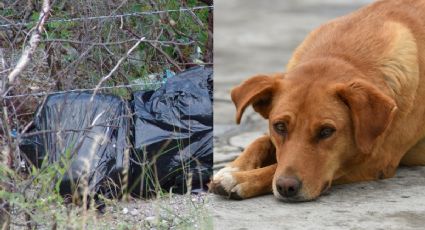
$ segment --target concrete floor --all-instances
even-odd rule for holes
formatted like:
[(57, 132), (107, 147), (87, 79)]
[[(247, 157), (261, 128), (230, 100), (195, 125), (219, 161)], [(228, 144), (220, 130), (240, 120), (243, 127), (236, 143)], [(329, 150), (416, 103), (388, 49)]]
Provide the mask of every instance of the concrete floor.
[(317, 201), (298, 203), (284, 203), (276, 199), (271, 195), (240, 201), (228, 200), (215, 196), (211, 196), (211, 202), (215, 229), (237, 230), (248, 229), (374, 229), (425, 229), (425, 167), (399, 169), (396, 178), (379, 181), (359, 183), (351, 185), (334, 186), (328, 195), (320, 197)]
[[(215, 89), (214, 122), (215, 144), (214, 157), (216, 170), (235, 158), (249, 142), (267, 131), (267, 122), (251, 110), (247, 111), (240, 126), (234, 124), (235, 109), (230, 100), (230, 90), (248, 77), (255, 74), (285, 71), (285, 66), (295, 48), (312, 29), (329, 20), (353, 11), (372, 1), (368, 0), (261, 0), (215, 0), (215, 27), (214, 36), (215, 74), (214, 79)], [(271, 195), (240, 201), (230, 201), (214, 195), (210, 195), (215, 229), (416, 229), (425, 229), (425, 167), (399, 169), (396, 178), (380, 181), (333, 187), (329, 195), (312, 202), (292, 204), (279, 202)]]

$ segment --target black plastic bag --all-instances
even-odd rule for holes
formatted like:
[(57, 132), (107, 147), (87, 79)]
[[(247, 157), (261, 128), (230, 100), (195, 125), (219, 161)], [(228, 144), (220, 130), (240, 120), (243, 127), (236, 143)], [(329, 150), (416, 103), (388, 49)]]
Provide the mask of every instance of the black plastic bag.
[(40, 167), (45, 158), (48, 164), (57, 163), (66, 170), (65, 174), (59, 175), (61, 195), (74, 194), (81, 194), (76, 192), (80, 183), (87, 183), (90, 194), (102, 194), (109, 198), (120, 194), (122, 178), (125, 167), (125, 151), (130, 150), (130, 141), (131, 121), (128, 103), (116, 96), (96, 94), (91, 102), (92, 93), (67, 93), (50, 95), (36, 113), (34, 120), (34, 129), (30, 132), (39, 134), (26, 137), (20, 143), (20, 148), (35, 166)]
[[(212, 69), (200, 67), (179, 74), (171, 78), (156, 91), (145, 91), (135, 93), (129, 110), (129, 103), (115, 96), (98, 94), (91, 101), (92, 93), (72, 93), (51, 95), (37, 111), (34, 120), (34, 129), (29, 133), (38, 133), (23, 138), (20, 143), (20, 148), (35, 166), (40, 167), (43, 161), (49, 164), (62, 163), (67, 172), (61, 176), (60, 192), (64, 195), (71, 194), (81, 194), (77, 187), (86, 179), (90, 194), (102, 194), (107, 197), (116, 197), (122, 190), (123, 174), (125, 167), (125, 153), (129, 154), (129, 173), (128, 190), (134, 194), (146, 195), (161, 189), (178, 193), (185, 193), (190, 185), (193, 192), (207, 189), (206, 185), (212, 174), (213, 155)], [(63, 164), (68, 161), (69, 165)]]
[(211, 68), (198, 67), (181, 73), (169, 79), (162, 87), (155, 91), (141, 92), (135, 92), (132, 104), (135, 114), (134, 146), (136, 154), (132, 156), (131, 161), (133, 192), (144, 196), (158, 191), (159, 188), (177, 193), (185, 193), (189, 188), (193, 192), (204, 190), (212, 174), (213, 154), (213, 143), (212, 76), (213, 72)]

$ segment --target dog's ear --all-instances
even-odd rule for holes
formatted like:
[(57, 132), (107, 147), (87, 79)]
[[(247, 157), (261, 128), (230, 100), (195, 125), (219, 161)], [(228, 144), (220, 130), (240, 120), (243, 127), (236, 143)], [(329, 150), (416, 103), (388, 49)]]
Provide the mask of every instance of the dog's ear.
[(355, 141), (359, 148), (364, 153), (372, 153), (377, 138), (384, 132), (391, 122), (394, 117), (397, 107), (395, 101), (391, 98), (383, 93), (377, 88), (369, 83), (361, 80), (357, 80), (346, 84), (337, 85), (337, 93), (338, 95), (350, 109), (354, 130)]
[(235, 105), (237, 110), (236, 117), (236, 123), (239, 124), (241, 120), (242, 115), (247, 106), (251, 104), (256, 112), (260, 113), (263, 117), (267, 119), (270, 111), (271, 106), (270, 106), (273, 95), (279, 79), (282, 79), (284, 74), (276, 74), (272, 75), (257, 75), (250, 78), (232, 90), (231, 95), (232, 100)]

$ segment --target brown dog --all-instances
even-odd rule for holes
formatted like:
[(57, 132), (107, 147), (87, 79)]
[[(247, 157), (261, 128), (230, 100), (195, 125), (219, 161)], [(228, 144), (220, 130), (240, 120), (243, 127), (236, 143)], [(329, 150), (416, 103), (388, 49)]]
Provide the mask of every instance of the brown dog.
[(277, 198), (287, 201), (303, 201), (315, 199), (333, 183), (346, 183), (379, 179), (392, 177), (399, 165), (425, 165), (425, 0), (387, 0), (377, 2), (348, 15), (332, 21), (313, 31), (295, 51), (287, 67), (287, 73), (254, 76), (232, 90), (231, 97), (237, 109), (236, 119), (238, 124), (246, 107), (252, 105), (254, 110), (269, 120), (269, 135), (256, 140), (233, 162), (216, 174), (210, 184), (210, 190), (215, 193), (237, 199), (242, 199), (273, 192)]

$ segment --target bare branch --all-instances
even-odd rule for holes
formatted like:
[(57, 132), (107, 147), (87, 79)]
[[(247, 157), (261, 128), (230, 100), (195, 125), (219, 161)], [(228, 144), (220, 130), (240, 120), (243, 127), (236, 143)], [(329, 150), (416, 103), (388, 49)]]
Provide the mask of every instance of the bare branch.
[(141, 37), (135, 45), (129, 49), (125, 55), (120, 59), (119, 59), (117, 63), (114, 67), (109, 73), (109, 74), (103, 77), (96, 86), (96, 87), (91, 98), (91, 101), (93, 101), (94, 97), (99, 89), (100, 89), (101, 85), (112, 76), (112, 75), (118, 68), (121, 64), (132, 52), (135, 48), (137, 48), (142, 41), (145, 40), (145, 37)]
[(39, 20), (37, 24), (33, 30), (32, 34), (30, 38), (28, 46), (26, 47), (25, 48), (22, 54), (15, 67), (10, 73), (8, 76), (8, 84), (12, 84), (15, 82), (16, 78), (24, 69), (28, 64), (31, 58), (37, 47), (40, 40), (41, 34), (43, 31), (43, 27), (45, 22), (48, 17), (50, 9), (50, 5), (48, 0), (44, 0), (43, 3), (42, 10), (40, 14)]
[[(168, 54), (157, 45), (159, 43), (153, 42), (148, 42), (151, 46), (162, 54), (167, 60), (168, 61), (176, 67), (180, 72), (184, 70), (168, 55)], [(133, 32), (130, 28), (126, 28), (126, 31), (130, 33), (131, 34), (136, 37), (140, 37), (140, 36)], [(161, 35), (163, 31), (161, 31), (159, 36), (158, 37), (155, 41), (159, 41), (158, 40)]]
[(151, 42), (149, 44), (154, 48), (160, 52), (167, 60), (177, 68), (180, 72), (184, 70), (163, 50), (155, 44)]
[[(69, 43), (82, 44), (86, 44), (96, 46), (118, 45), (119, 45), (135, 41), (139, 41), (141, 39), (133, 38), (133, 39), (123, 40), (124, 41), (110, 42), (89, 42), (73, 40), (65, 39), (49, 39), (39, 41), (41, 42), (62, 42)], [(141, 42), (152, 43), (166, 44), (179, 45), (190, 45), (194, 43), (194, 41), (186, 42), (187, 43), (170, 41), (153, 40), (149, 40), (145, 39)]]
[[(6, 167), (11, 169), (13, 168), (14, 154), (16, 147), (16, 143), (11, 139), (10, 128), (8, 122), (7, 108), (5, 105), (3, 98), (3, 93), (8, 91), (9, 86), (14, 84), (16, 79), (28, 64), (38, 45), (45, 21), (48, 17), (50, 9), (50, 5), (48, 0), (43, 0), (41, 13), (38, 22), (33, 31), (29, 41), (16, 65), (10, 73), (7, 78), (1, 79), (0, 98), (0, 107), (4, 110), (0, 113), (4, 115), (1, 119), (4, 127), (4, 135), (6, 138), (7, 144), (0, 144), (0, 167)], [(7, 201), (0, 200), (0, 204), (4, 205), (6, 208), (0, 208), (0, 218), (2, 225), (2, 229), (9, 229), (10, 221), (10, 207)], [(0, 190), (4, 190), (7, 192), (11, 190), (10, 186), (6, 185), (0, 184)], [(1, 57), (2, 66), (5, 66), (3, 58), (3, 54)]]
[(5, 84), (5, 80), (6, 82), (5, 76), (2, 76), (3, 73), (7, 73), (5, 72), (9, 69), (7, 69), (6, 64), (4, 57), (2, 48), (0, 48), (0, 66), (2, 70), (0, 72), (0, 77), (1, 75), (0, 82), (0, 92), (6, 91), (5, 90), (6, 86)]

